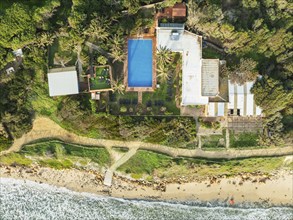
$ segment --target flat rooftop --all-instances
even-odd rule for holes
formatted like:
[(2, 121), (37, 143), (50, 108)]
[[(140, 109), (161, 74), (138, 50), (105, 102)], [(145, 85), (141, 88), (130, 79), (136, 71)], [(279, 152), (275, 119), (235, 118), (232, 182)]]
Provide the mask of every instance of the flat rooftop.
[[(182, 105), (203, 105), (208, 103), (208, 97), (201, 96), (201, 70), (202, 48), (202, 37), (188, 32), (181, 29), (172, 28), (168, 29), (164, 28), (158, 28), (157, 33), (157, 43), (158, 49), (161, 47), (165, 47), (175, 52), (181, 52), (183, 57), (182, 74)], [(172, 36), (176, 33), (176, 38)]]
[(262, 111), (260, 107), (255, 104), (254, 98), (254, 94), (251, 93), (251, 89), (254, 83), (255, 82), (247, 82), (243, 85), (233, 84), (229, 79), (228, 83), (229, 89), (229, 103), (210, 102), (208, 106), (208, 108), (207, 115), (212, 117), (219, 116), (224, 116), (224, 111), (226, 115), (251, 116), (260, 116), (262, 115)]
[(50, 69), (48, 73), (49, 94), (51, 96), (58, 96), (67, 95), (78, 94), (79, 92), (78, 79), (77, 72), (75, 67), (65, 67), (67, 68), (62, 68)]
[(216, 96), (219, 92), (219, 59), (202, 59), (202, 95), (205, 96)]

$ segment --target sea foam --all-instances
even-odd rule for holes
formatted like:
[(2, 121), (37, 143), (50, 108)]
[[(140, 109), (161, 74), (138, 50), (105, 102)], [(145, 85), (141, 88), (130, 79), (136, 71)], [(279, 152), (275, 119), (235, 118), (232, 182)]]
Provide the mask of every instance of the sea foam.
[(1, 197), (0, 216), (0, 220), (21, 219), (85, 219), (106, 220), (110, 219), (125, 220), (138, 219), (147, 220), (162, 220), (166, 219), (171, 220), (191, 220), (189, 219), (208, 220), (242, 220), (263, 220), (268, 219), (289, 220), (293, 219), (293, 207), (272, 207), (268, 208), (250, 207), (243, 208), (241, 207), (226, 207), (210, 204), (210, 205), (194, 203), (175, 203), (135, 200), (129, 200), (100, 196), (94, 194), (73, 192), (67, 189), (25, 180), (19, 180), (8, 178), (0, 178), (0, 193)]

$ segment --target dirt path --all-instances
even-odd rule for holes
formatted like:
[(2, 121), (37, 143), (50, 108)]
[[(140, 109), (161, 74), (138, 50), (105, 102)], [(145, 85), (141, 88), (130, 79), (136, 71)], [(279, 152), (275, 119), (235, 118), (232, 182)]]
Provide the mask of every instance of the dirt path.
[(239, 158), (255, 156), (270, 156), (293, 155), (293, 147), (291, 146), (279, 148), (260, 149), (248, 150), (237, 150), (229, 149), (225, 151), (204, 151), (200, 149), (193, 149), (195, 150), (173, 148), (162, 145), (142, 142), (138, 141), (122, 141), (99, 139), (89, 138), (77, 135), (67, 131), (61, 127), (53, 121), (48, 118), (44, 117), (37, 117), (33, 124), (33, 129), (28, 133), (24, 135), (20, 138), (15, 140), (12, 146), (8, 150), (0, 152), (0, 156), (6, 154), (19, 151), (23, 145), (40, 139), (44, 139), (48, 138), (61, 140), (65, 142), (78, 144), (82, 145), (86, 145), (101, 146), (105, 147), (109, 150), (112, 146), (125, 147), (131, 149), (135, 148), (149, 150), (164, 153), (174, 157), (191, 157), (214, 158), (225, 158), (229, 159), (234, 158)]
[(116, 169), (129, 160), (136, 152), (138, 148), (132, 148), (119, 159), (114, 162), (113, 164), (106, 172), (104, 180), (104, 185), (109, 186), (113, 185), (112, 184), (113, 173), (117, 170)]

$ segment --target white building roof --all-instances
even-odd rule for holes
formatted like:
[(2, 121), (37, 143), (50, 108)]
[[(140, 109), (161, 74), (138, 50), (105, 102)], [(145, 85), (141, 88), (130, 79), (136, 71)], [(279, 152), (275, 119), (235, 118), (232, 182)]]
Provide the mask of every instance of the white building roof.
[(48, 74), (49, 94), (51, 96), (60, 96), (65, 95), (78, 94), (79, 92), (78, 81), (77, 72), (75, 67), (65, 67), (67, 68), (63, 68), (51, 69)]
[(252, 94), (247, 94), (247, 98), (246, 111), (246, 115), (253, 115), (254, 113), (254, 95)]
[(232, 84), (230, 80), (229, 83), (229, 104), (228, 102), (226, 106), (225, 103), (213, 103), (211, 102), (208, 104), (207, 115), (212, 117), (219, 116), (224, 116), (225, 108), (229, 109), (233, 109), (234, 115), (238, 114), (234, 110), (235, 109), (239, 110), (240, 116), (260, 116), (262, 115), (262, 111), (260, 107), (256, 106), (254, 100), (254, 95), (249, 91), (252, 87), (254, 82), (248, 82), (241, 86), (237, 84)]
[(225, 115), (225, 103), (219, 103), (215, 102), (215, 103), (210, 102), (208, 105), (208, 116), (215, 117), (217, 116), (220, 117)]
[(219, 90), (219, 59), (202, 59), (202, 96), (215, 96), (218, 94)]
[[(254, 96), (250, 91), (254, 83), (255, 82), (248, 82), (241, 86), (237, 84), (232, 84), (230, 80), (229, 81), (229, 101), (228, 108), (230, 109), (234, 109), (234, 105), (237, 109), (240, 109), (240, 115), (243, 116), (260, 116), (262, 113), (261, 109), (257, 106), (255, 104), (254, 100)], [(237, 97), (237, 103), (234, 103), (234, 98), (235, 94)], [(234, 90), (235, 86), (236, 88), (235, 92)]]
[[(208, 97), (203, 97), (201, 94), (201, 69), (202, 47), (202, 40), (201, 36), (194, 35), (181, 29), (162, 29), (158, 28), (157, 33), (157, 45), (158, 49), (165, 47), (175, 52), (181, 52), (183, 57), (182, 76), (182, 105), (199, 105), (208, 104)], [(172, 33), (180, 33), (176, 40), (172, 40)]]
[(225, 103), (217, 103), (218, 105), (218, 114), (216, 115), (220, 116), (224, 116), (225, 112)]

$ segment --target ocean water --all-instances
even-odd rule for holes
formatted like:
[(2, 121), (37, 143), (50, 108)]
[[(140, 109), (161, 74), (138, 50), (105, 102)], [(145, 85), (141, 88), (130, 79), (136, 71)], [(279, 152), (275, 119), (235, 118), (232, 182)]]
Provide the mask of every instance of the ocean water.
[(129, 200), (106, 197), (85, 193), (79, 193), (45, 184), (41, 184), (29, 181), (11, 179), (9, 178), (0, 178), (0, 220), (15, 220), (19, 219), (23, 220), (42, 219), (46, 220), (51, 219), (67, 219), (73, 220), (76, 219), (89, 220), (93, 219), (98, 220), (125, 220), (165, 220), (189, 220), (193, 219), (200, 220), (245, 220), (262, 220), (266, 219), (270, 220), (274, 219), (279, 220), (293, 220), (293, 207), (272, 207), (268, 208), (254, 207), (246, 205), (239, 207), (228, 207), (223, 204), (198, 203), (194, 202), (190, 203), (175, 203), (159, 202), (136, 200)]

